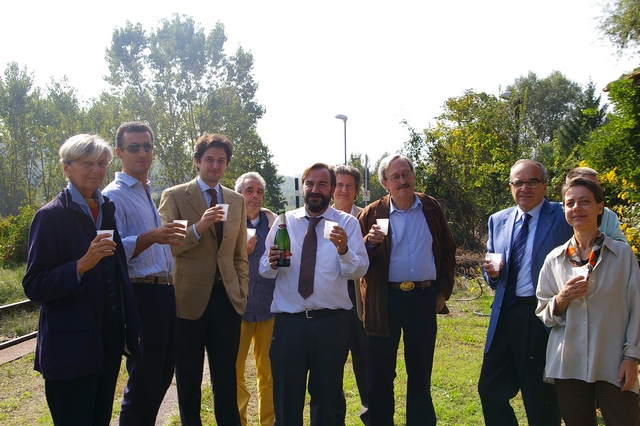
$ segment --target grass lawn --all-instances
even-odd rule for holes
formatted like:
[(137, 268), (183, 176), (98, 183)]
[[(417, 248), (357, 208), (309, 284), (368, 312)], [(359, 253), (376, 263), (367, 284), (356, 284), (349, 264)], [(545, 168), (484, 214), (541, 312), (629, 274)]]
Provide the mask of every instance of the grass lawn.
[[(432, 391), (439, 425), (476, 425), (483, 424), (481, 407), (476, 387), (482, 359), (482, 355), (488, 317), (477, 314), (488, 313), (492, 296), (485, 294), (478, 300), (459, 302), (451, 300), (448, 304), (451, 310), (451, 314), (438, 316), (438, 335), (433, 376)], [(8, 426), (21, 425), (52, 425), (44, 397), (44, 383), (39, 374), (33, 371), (33, 354), (22, 359), (0, 366), (0, 424)], [(347, 399), (347, 425), (360, 425), (358, 414), (360, 406), (355, 380), (349, 358), (345, 371), (345, 388)], [(398, 358), (396, 389), (396, 411), (395, 424), (404, 424), (406, 378), (402, 346)], [(203, 388), (202, 424), (215, 425), (210, 387), (207, 382)], [(113, 411), (118, 413), (123, 387), (127, 377), (123, 367)], [(253, 397), (249, 409), (249, 425), (257, 424), (257, 404)], [(255, 394), (254, 366), (248, 361), (247, 374), (252, 393)], [(521, 424), (527, 424), (519, 397), (513, 402)], [(170, 425), (180, 425), (176, 406), (176, 415), (171, 419)], [(307, 404), (305, 416), (305, 425), (309, 422)]]

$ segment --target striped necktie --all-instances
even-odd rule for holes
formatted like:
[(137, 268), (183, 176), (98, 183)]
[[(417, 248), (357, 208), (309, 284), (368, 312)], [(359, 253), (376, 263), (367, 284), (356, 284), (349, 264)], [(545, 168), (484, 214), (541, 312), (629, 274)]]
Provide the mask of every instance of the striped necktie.
[(529, 220), (531, 217), (529, 213), (523, 213), (523, 222), (517, 233), (512, 247), (511, 260), (502, 306), (504, 308), (508, 308), (515, 304), (516, 298), (516, 290), (518, 277), (525, 251), (529, 229)]

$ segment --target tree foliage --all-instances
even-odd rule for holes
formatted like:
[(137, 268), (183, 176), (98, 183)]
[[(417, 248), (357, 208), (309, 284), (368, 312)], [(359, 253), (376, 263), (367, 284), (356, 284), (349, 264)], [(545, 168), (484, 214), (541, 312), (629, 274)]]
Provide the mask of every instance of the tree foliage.
[(121, 102), (123, 111), (130, 113), (130, 118), (149, 122), (156, 134), (154, 154), (157, 162), (154, 183), (163, 187), (179, 184), (191, 179), (195, 172), (192, 159), (196, 140), (203, 132), (214, 132), (226, 134), (234, 142), (234, 155), (222, 183), (231, 187), (238, 175), (248, 171), (258, 171), (267, 181), (266, 204), (276, 209), (282, 207), (283, 203), (279, 186), (282, 181), (272, 161), (272, 155), (257, 133), (257, 120), (263, 116), (265, 109), (255, 101), (257, 85), (253, 77), (253, 56), (241, 47), (230, 57), (223, 51), (226, 38), (223, 24), (218, 22), (208, 34), (190, 18), (175, 14), (171, 20), (162, 20), (159, 27), (147, 34), (140, 24), (127, 23), (125, 27), (114, 30), (111, 45), (106, 54), (110, 72), (108, 79)]
[(604, 36), (609, 39), (618, 50), (618, 54), (622, 55), (624, 51), (633, 50), (634, 55), (640, 52), (640, 0), (615, 0), (612, 5), (611, 1), (605, 5), (604, 14), (600, 21), (599, 29), (603, 32)]

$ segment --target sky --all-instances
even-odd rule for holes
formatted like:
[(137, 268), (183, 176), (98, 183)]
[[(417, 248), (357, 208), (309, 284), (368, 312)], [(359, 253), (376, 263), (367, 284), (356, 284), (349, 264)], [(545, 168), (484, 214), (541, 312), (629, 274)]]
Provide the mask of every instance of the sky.
[(410, 135), (402, 120), (419, 131), (433, 124), (447, 98), (461, 96), (467, 90), (497, 95), (517, 78), (533, 71), (541, 79), (556, 70), (584, 87), (591, 79), (599, 89), (638, 66), (638, 61), (618, 57), (610, 43), (602, 38), (597, 28), (603, 5), (587, 0), (540, 0), (536, 2), (517, 2), (510, 0), (452, 0), (441, 2), (395, 0), (391, 2), (351, 0), (314, 2), (302, 1), (218, 1), (114, 0), (98, 3), (70, 0), (7, 3), (0, 18), (0, 63), (3, 72), (10, 61), (31, 72), (37, 85), (44, 88), (51, 80), (59, 81), (65, 76), (83, 101), (90, 101), (108, 87), (103, 78), (109, 72), (104, 57), (114, 29), (126, 26), (126, 22), (139, 23), (149, 32), (175, 13), (188, 15), (207, 32), (219, 21), (224, 24), (228, 39), (224, 49), (231, 56), (240, 45), (254, 56), (254, 77), (259, 86), (256, 99), (267, 111), (258, 124), (258, 133), (271, 152), (280, 174), (295, 175), (317, 161), (340, 165), (345, 159), (344, 123), (334, 116), (346, 114), (346, 153), (367, 154), (372, 165), (386, 152), (397, 153)]

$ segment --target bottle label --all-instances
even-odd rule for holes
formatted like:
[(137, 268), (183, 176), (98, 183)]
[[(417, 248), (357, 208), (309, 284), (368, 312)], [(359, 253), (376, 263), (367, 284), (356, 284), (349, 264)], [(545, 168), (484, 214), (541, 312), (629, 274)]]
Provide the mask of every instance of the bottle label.
[(291, 252), (288, 250), (282, 250), (281, 253), (281, 259), (285, 260), (289, 260), (291, 257)]

